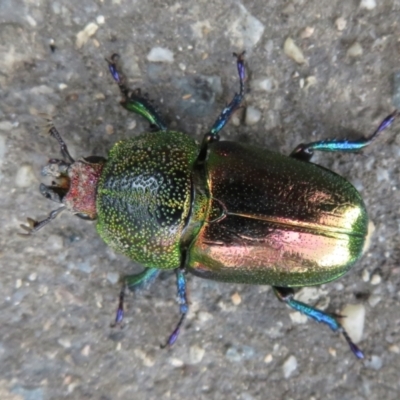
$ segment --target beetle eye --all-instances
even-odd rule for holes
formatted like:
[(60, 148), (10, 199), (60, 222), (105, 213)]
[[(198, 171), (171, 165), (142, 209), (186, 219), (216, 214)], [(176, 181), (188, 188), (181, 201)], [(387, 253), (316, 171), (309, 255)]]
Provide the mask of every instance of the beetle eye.
[(97, 218), (93, 218), (88, 215), (89, 214), (83, 213), (76, 213), (75, 215), (80, 218), (85, 220), (89, 220), (91, 221), (96, 219)]

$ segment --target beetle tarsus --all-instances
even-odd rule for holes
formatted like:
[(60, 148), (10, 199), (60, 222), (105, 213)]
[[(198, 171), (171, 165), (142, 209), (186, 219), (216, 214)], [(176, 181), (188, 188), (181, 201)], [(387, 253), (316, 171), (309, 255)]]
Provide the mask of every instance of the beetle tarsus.
[(125, 285), (123, 285), (119, 295), (119, 302), (116, 314), (115, 322), (109, 326), (113, 327), (112, 328), (119, 326), (122, 326), (122, 324), (124, 316), (124, 305), (125, 289)]
[(180, 332), (180, 328), (186, 316), (186, 314), (182, 314), (180, 319), (176, 327), (172, 333), (169, 337), (167, 341), (164, 345), (160, 345), (160, 348), (163, 349), (169, 347), (171, 347), (176, 341), (178, 337)]
[[(186, 287), (186, 283), (185, 270), (182, 266), (176, 270), (177, 284), (177, 288), (178, 302), (180, 306), (180, 310), (181, 316), (178, 323), (176, 327), (172, 333), (169, 337), (165, 345), (162, 345), (159, 347), (164, 348), (172, 346), (176, 341), (179, 335), (180, 329), (187, 314), (188, 310), (188, 305)], [(185, 260), (186, 256), (183, 255), (182, 259)]]
[(310, 161), (313, 155), (314, 151), (335, 152), (356, 152), (370, 145), (383, 131), (389, 127), (400, 114), (398, 110), (396, 110), (390, 114), (380, 123), (378, 127), (369, 137), (360, 139), (355, 141), (331, 139), (303, 144), (298, 145), (292, 152), (290, 156), (303, 161)]
[(334, 314), (329, 314), (321, 310), (319, 310), (304, 303), (294, 300), (294, 291), (292, 288), (274, 287), (273, 288), (276, 295), (280, 301), (284, 302), (293, 309), (300, 312), (310, 318), (311, 318), (320, 323), (323, 323), (329, 326), (334, 332), (341, 332), (349, 345), (351, 350), (356, 357), (360, 359), (364, 359), (364, 354), (353, 342), (350, 338), (348, 334), (343, 327), (337, 320)]
[(37, 221), (31, 218), (27, 218), (28, 225), (21, 224), (20, 227), (24, 229), (28, 233), (19, 233), (20, 236), (29, 236), (34, 233), (40, 230), (41, 229), (57, 217), (61, 212), (65, 210), (65, 206), (64, 206), (52, 211), (46, 219), (39, 221)]

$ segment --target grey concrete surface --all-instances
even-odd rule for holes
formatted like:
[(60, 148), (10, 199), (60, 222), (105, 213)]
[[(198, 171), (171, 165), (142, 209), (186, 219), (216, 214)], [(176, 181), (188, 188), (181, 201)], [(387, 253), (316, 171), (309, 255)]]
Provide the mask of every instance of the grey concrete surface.
[[(43, 218), (55, 205), (39, 196), (40, 170), (49, 158), (59, 156), (57, 144), (42, 134), (38, 113), (54, 114), (54, 120), (74, 156), (105, 155), (113, 142), (148, 130), (148, 123), (118, 106), (119, 92), (109, 75), (104, 59), (114, 52), (121, 53), (132, 87), (140, 87), (156, 102), (170, 125), (200, 139), (237, 88), (233, 51), (247, 50), (248, 86), (246, 105), (252, 108), (248, 122), (236, 117), (223, 132), (221, 138), (251, 143), (288, 154), (298, 143), (327, 138), (356, 138), (371, 132), (399, 101), (400, 43), (400, 4), (399, 0), (355, 1), (324, 0), (262, 1), (171, 1), (83, 0), (79, 2), (36, 0), (0, 0), (0, 161), (1, 165), (0, 234), (0, 399), (5, 400), (92, 399), (286, 399), (326, 400), (395, 399), (400, 398), (400, 209), (400, 126), (398, 122), (362, 154), (317, 155), (314, 160), (348, 178), (361, 191), (376, 229), (368, 252), (343, 279), (323, 286), (313, 304), (327, 305), (327, 311), (338, 312), (347, 304), (362, 304), (367, 309), (361, 346), (368, 358), (361, 362), (351, 354), (345, 341), (328, 329), (311, 321), (302, 324), (266, 287), (222, 284), (189, 277), (191, 312), (175, 348), (159, 350), (178, 318), (173, 273), (164, 273), (148, 290), (127, 297), (127, 315), (124, 329), (110, 329), (118, 298), (118, 276), (140, 270), (140, 266), (108, 249), (96, 233), (94, 224), (66, 214), (28, 240), (17, 235), (26, 217)], [(284, 53), (283, 44), (290, 36), (302, 52), (305, 63), (299, 64)], [(171, 51), (163, 62), (148, 61), (149, 52), (157, 46)]]

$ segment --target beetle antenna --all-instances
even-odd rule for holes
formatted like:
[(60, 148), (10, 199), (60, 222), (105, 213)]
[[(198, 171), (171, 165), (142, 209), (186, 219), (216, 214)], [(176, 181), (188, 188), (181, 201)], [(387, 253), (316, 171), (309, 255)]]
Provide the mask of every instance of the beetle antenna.
[(40, 114), (40, 116), (44, 118), (46, 122), (46, 124), (44, 127), (49, 135), (57, 140), (60, 146), (61, 153), (70, 163), (74, 163), (75, 161), (69, 152), (66, 143), (65, 143), (57, 129), (56, 129), (52, 119), (50, 115), (44, 114)]
[(20, 236), (29, 236), (34, 233), (40, 230), (41, 229), (53, 220), (60, 214), (65, 210), (65, 206), (61, 206), (61, 207), (55, 210), (51, 211), (47, 218), (43, 220), (39, 221), (37, 221), (31, 218), (27, 218), (28, 225), (21, 224), (20, 227), (24, 229), (28, 233), (19, 233)]

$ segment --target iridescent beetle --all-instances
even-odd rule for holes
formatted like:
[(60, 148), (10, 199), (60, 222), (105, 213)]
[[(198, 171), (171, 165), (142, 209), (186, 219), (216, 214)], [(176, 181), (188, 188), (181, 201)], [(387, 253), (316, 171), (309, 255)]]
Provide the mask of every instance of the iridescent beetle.
[(66, 209), (80, 217), (97, 221), (97, 232), (109, 246), (145, 267), (144, 272), (124, 278), (116, 318), (116, 325), (123, 320), (123, 307), (125, 288), (133, 289), (155, 278), (161, 270), (172, 269), (176, 271), (178, 298), (181, 316), (165, 346), (174, 344), (188, 310), (185, 275), (187, 271), (204, 278), (227, 282), (271, 285), (278, 299), (294, 309), (342, 334), (357, 358), (364, 358), (363, 353), (351, 340), (339, 321), (339, 316), (324, 312), (294, 299), (294, 288), (322, 284), (336, 279), (346, 273), (362, 255), (367, 235), (368, 218), (364, 203), (359, 193), (348, 181), (329, 170), (309, 162), (315, 151), (336, 152), (354, 152), (369, 146), (382, 131), (391, 125), (398, 113), (394, 112), (387, 117), (370, 137), (354, 141), (333, 139), (302, 144), (296, 147), (289, 157), (263, 149), (239, 143), (219, 140), (219, 133), (240, 105), (244, 95), (245, 68), (243, 54), (236, 55), (240, 90), (223, 110), (199, 146), (184, 133), (169, 130), (159, 114), (139, 90), (130, 91), (118, 65), (118, 56), (114, 54), (108, 62), (110, 71), (123, 96), (121, 103), (127, 110), (139, 114), (149, 121), (152, 128), (150, 132), (116, 143), (108, 154), (108, 159), (95, 156), (74, 160), (57, 130), (50, 121), (49, 132), (60, 144), (63, 160), (51, 159), (42, 174), (53, 177), (52, 186), (40, 185), (40, 191), (46, 197), (63, 205), (40, 222), (28, 218), (29, 226), (22, 226), (30, 234), (39, 230)]

